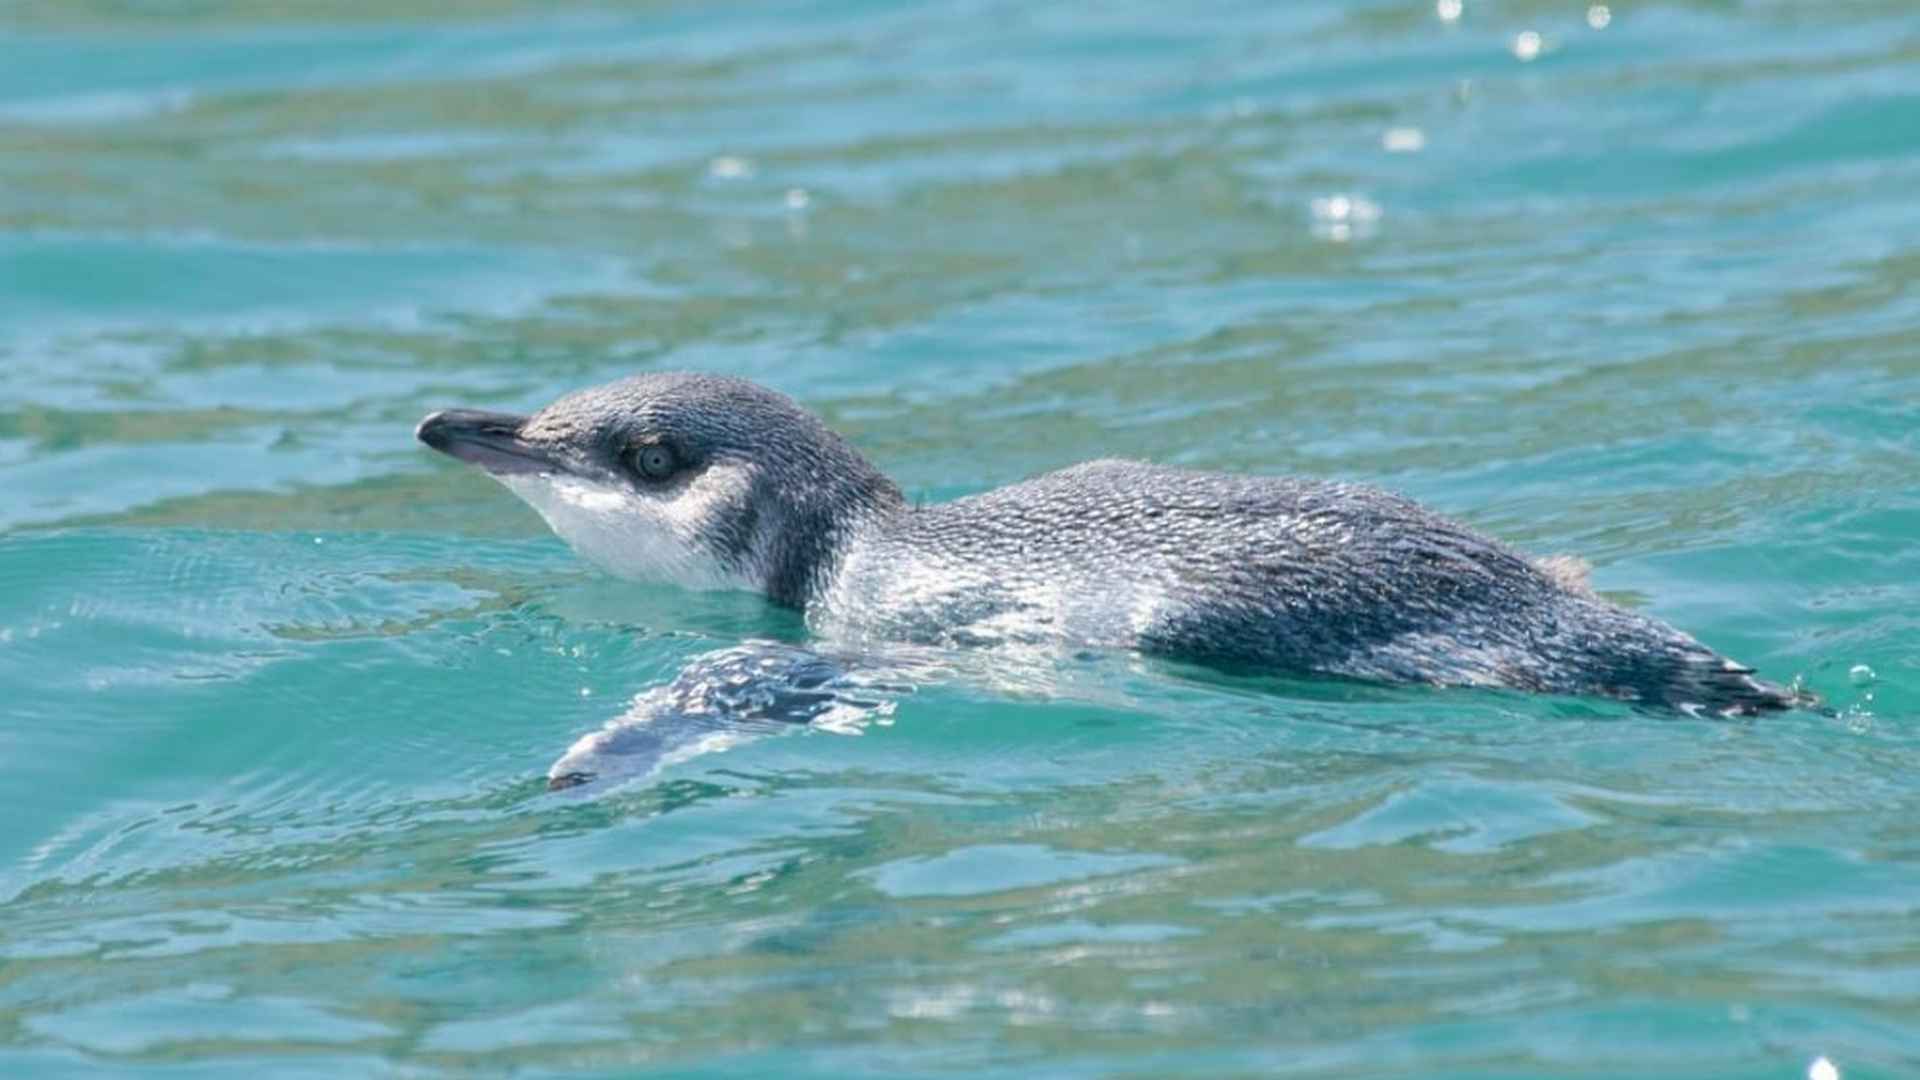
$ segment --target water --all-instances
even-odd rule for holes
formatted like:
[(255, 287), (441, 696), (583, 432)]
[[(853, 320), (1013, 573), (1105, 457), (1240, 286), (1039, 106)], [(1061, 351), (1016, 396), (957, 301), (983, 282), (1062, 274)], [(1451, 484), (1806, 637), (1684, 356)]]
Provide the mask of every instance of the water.
[[(1345, 2), (1102, 5), (793, 3), (564, 10), (520, 3), (337, 5), (40, 1), (7, 9), (0, 81), (0, 1074), (36, 1075), (1031, 1075), (1895, 1077), (1920, 1069), (1920, 129), (1920, 19), (1909, 2), (1588, 4)], [(804, 631), (752, 599), (612, 585), (581, 566), (502, 490), (411, 443), (411, 423), (438, 405), (523, 408), (616, 374), (674, 366), (762, 378), (818, 408), (920, 498), (946, 498), (1095, 456), (1380, 481), (1529, 548), (1590, 557), (1600, 586), (1781, 679), (1802, 676), (1832, 710), (1732, 723), (1646, 717), (1603, 703), (1234, 680), (1116, 657), (1070, 660), (1033, 686), (933, 679), (856, 725), (745, 740), (592, 797), (545, 791), (548, 763), (703, 652)]]

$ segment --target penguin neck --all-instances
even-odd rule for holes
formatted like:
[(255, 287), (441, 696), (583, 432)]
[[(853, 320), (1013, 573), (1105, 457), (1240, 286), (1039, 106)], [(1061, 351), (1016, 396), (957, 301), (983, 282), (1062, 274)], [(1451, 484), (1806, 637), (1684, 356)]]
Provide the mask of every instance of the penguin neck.
[(776, 604), (804, 612), (824, 594), (845, 567), (849, 551), (856, 545), (895, 528), (912, 510), (896, 483), (870, 466), (857, 474), (835, 484), (833, 489), (793, 505), (787, 516), (760, 545), (760, 562), (764, 570), (763, 592)]

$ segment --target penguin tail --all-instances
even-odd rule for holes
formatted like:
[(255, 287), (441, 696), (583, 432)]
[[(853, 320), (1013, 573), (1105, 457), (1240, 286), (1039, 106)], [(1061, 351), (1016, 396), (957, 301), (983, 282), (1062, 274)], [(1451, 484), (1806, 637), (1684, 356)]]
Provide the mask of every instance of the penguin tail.
[(1711, 653), (1706, 653), (1678, 665), (1664, 691), (1665, 703), (1690, 714), (1738, 717), (1803, 708), (1815, 708), (1821, 704), (1818, 696), (1795, 685), (1784, 685), (1757, 678), (1754, 669)]

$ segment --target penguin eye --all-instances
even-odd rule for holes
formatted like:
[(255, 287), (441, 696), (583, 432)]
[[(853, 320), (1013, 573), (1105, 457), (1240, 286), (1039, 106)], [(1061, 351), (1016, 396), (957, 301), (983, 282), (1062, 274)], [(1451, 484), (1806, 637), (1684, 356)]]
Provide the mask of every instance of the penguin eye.
[(677, 457), (671, 448), (663, 444), (651, 444), (638, 447), (630, 452), (630, 461), (635, 472), (645, 480), (658, 481), (668, 478), (676, 471), (678, 464)]

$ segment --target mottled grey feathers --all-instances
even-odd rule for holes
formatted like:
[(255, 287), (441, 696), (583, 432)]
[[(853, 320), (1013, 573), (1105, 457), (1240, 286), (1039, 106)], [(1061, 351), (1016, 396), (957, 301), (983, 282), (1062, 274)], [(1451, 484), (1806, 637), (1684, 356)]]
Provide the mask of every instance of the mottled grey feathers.
[(1667, 706), (1733, 713), (1791, 706), (1794, 694), (1761, 681), (1677, 630), (1599, 599), (1575, 558), (1533, 559), (1402, 497), (1359, 484), (1195, 472), (1122, 461), (1097, 461), (954, 502), (916, 507), (839, 436), (787, 397), (741, 380), (703, 375), (646, 375), (564, 397), (529, 420), (521, 436), (611, 468), (636, 440), (668, 440), (694, 482), (700, 471), (723, 461), (745, 469), (751, 489), (713, 509), (702, 533), (714, 553), (780, 603), (803, 609), (816, 629), (856, 639), (975, 643), (1046, 641), (1129, 648), (1205, 662), (1378, 680), (1598, 695)]

